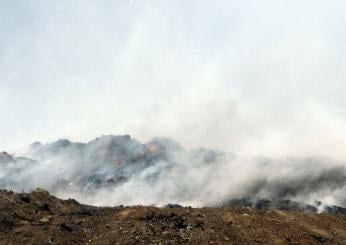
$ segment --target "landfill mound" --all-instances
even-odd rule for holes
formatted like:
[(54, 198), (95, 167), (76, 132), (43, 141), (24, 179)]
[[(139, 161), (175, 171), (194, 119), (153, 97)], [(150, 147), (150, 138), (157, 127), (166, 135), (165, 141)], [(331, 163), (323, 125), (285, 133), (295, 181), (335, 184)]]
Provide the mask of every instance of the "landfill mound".
[(201, 207), (243, 207), (293, 210), (311, 212), (344, 213), (346, 205), (346, 164), (327, 157), (318, 156), (306, 158), (292, 158), (275, 159), (267, 157), (244, 157), (234, 154), (206, 148), (186, 149), (172, 139), (156, 138), (146, 143), (142, 143), (127, 135), (104, 135), (86, 143), (74, 142), (64, 139), (45, 144), (38, 142), (31, 144), (28, 152), (21, 157), (4, 152), (0, 153), (0, 189), (10, 189), (17, 192), (29, 192), (39, 186), (60, 198), (74, 198), (83, 203), (100, 206), (129, 205), (150, 205), (161, 206), (171, 202), (186, 206)]
[(287, 210), (303, 212), (310, 213), (318, 213), (341, 214), (346, 214), (346, 208), (335, 205), (325, 205), (320, 202), (316, 201), (315, 205), (311, 205), (303, 203), (290, 200), (273, 200), (263, 199), (253, 200), (250, 198), (244, 198), (240, 199), (231, 199), (221, 207), (239, 208), (248, 207), (248, 208), (270, 210)]
[(232, 208), (193, 208), (170, 204), (163, 208), (138, 206), (126, 207), (122, 206), (112, 207), (97, 207), (79, 204), (75, 199), (62, 200), (52, 196), (44, 190), (39, 189), (29, 193), (16, 193), (4, 190), (0, 192), (0, 244), (139, 244), (268, 244), (346, 244), (346, 215), (316, 214), (281, 210), (255, 209), (247, 207)]

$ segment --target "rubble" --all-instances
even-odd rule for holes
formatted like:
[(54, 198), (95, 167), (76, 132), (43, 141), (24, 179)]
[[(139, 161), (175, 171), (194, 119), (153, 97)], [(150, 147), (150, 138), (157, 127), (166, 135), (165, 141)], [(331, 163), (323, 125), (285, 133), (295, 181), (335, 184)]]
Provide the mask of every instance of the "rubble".
[[(105, 135), (85, 143), (73, 142), (67, 139), (62, 139), (46, 144), (36, 142), (31, 145), (28, 157), (16, 157), (4, 152), (0, 153), (0, 161), (2, 168), (0, 175), (0, 188), (8, 188), (18, 192), (36, 190), (36, 192), (44, 192), (36, 187), (41, 187), (60, 197), (70, 197), (86, 203), (98, 205), (131, 205), (136, 204), (161, 206), (168, 203), (167, 208), (181, 208), (180, 204), (214, 207), (249, 207), (258, 209), (291, 210), (310, 212), (345, 213), (346, 200), (340, 193), (344, 192), (346, 185), (346, 169), (344, 164), (338, 164), (330, 159), (318, 158), (271, 159), (263, 157), (252, 159), (244, 169), (240, 169), (243, 165), (235, 154), (204, 148), (187, 150), (173, 140), (164, 138), (157, 138), (143, 144), (127, 135)], [(319, 193), (326, 195), (333, 191), (338, 199), (330, 205), (313, 203), (304, 203), (305, 197), (310, 195), (319, 197)], [(50, 203), (40, 205), (40, 210), (51, 210)], [(23, 194), (20, 199), (26, 203), (31, 203), (31, 199)], [(233, 182), (232, 177), (237, 178), (238, 171), (246, 176)], [(277, 176), (277, 172), (290, 173), (284, 176)]]
[[(28, 193), (15, 193), (8, 191), (0, 191), (0, 244), (208, 244), (256, 244), (344, 244), (346, 231), (346, 216), (341, 214), (336, 215), (303, 213), (295, 211), (267, 211), (243, 207), (235, 209), (227, 208), (188, 208), (184, 207), (174, 208), (166, 207), (162, 208), (137, 206), (129, 207), (95, 207), (81, 204), (73, 200), (62, 200), (50, 195), (48, 192), (39, 190)], [(47, 203), (50, 210), (39, 208)]]

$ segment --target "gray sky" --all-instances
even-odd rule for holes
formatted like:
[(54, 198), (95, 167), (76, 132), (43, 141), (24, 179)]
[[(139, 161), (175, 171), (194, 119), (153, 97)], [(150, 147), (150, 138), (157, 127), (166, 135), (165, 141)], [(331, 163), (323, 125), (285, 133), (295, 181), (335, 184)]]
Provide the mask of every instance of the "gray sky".
[(248, 0), (182, 1), (141, 0), (115, 1), (85, 1), (1, 0), (0, 8), (0, 150), (15, 150), (37, 140), (45, 142), (61, 138), (86, 141), (103, 134), (130, 134), (137, 139), (145, 141), (157, 136), (173, 137), (187, 147), (202, 146), (248, 154), (283, 155), (328, 155), (346, 160), (346, 0), (276, 0), (252, 1)]

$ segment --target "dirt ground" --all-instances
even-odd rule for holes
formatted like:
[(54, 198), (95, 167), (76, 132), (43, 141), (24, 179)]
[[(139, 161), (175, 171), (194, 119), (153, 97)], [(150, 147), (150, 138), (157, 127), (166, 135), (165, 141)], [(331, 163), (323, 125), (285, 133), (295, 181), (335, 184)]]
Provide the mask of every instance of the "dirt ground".
[(28, 194), (22, 193), (18, 194), (8, 191), (0, 191), (0, 244), (154, 244), (346, 244), (346, 215), (312, 214), (292, 211), (276, 210), (258, 210), (247, 208), (234, 209), (224, 208), (203, 208), (199, 209), (184, 207), (165, 208), (147, 207), (125, 207), (99, 208), (80, 204), (73, 199), (61, 200), (42, 190), (38, 190)]

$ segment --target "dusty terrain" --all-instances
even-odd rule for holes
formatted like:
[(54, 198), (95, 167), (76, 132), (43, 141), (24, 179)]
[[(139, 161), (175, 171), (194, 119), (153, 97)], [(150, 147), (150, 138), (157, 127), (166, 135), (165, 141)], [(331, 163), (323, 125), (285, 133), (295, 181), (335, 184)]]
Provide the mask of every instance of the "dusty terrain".
[(74, 200), (61, 200), (42, 190), (37, 190), (28, 194), (23, 193), (17, 194), (10, 191), (0, 191), (0, 244), (178, 244), (186, 243), (195, 244), (258, 244), (346, 244), (346, 215), (317, 214), (280, 210), (259, 210), (247, 208), (234, 209), (222, 208), (203, 208), (199, 209), (174, 207), (159, 208), (153, 207), (125, 207), (99, 208), (80, 204)]

